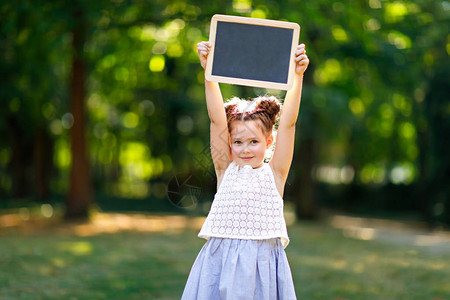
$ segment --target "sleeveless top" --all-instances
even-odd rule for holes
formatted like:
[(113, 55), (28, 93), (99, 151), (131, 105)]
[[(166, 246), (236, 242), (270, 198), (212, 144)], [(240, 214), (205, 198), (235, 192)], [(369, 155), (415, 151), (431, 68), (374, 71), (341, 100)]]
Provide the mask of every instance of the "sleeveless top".
[(275, 181), (271, 167), (268, 163), (263, 163), (262, 167), (254, 169), (249, 165), (240, 168), (233, 160), (226, 170), (219, 188), (214, 198), (210, 211), (197, 237), (208, 239), (212, 237), (259, 240), (275, 238), (280, 238), (282, 244), (285, 249), (289, 242), (286, 225), (283, 212), (283, 200), (276, 187)]

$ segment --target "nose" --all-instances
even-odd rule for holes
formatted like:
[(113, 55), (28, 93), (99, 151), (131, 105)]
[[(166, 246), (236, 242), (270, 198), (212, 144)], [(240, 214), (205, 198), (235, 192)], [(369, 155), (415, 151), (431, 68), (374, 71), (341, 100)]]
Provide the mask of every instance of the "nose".
[(249, 153), (250, 151), (249, 150), (249, 146), (247, 143), (244, 147), (243, 151), (241, 152), (245, 153)]

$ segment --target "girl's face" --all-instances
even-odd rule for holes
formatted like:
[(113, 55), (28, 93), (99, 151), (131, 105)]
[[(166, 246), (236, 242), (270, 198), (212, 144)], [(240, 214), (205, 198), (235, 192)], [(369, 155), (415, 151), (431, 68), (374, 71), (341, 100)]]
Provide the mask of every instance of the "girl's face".
[(253, 169), (262, 166), (266, 149), (269, 148), (273, 141), (273, 135), (266, 136), (263, 131), (261, 121), (257, 120), (249, 120), (247, 121), (233, 121), (231, 124), (230, 145), (233, 159), (239, 166), (250, 165)]

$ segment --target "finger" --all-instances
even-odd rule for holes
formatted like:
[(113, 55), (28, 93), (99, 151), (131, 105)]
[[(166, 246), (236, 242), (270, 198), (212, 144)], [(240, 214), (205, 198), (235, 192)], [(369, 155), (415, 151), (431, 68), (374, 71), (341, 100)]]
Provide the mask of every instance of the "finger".
[(304, 59), (306, 60), (300, 60), (302, 61), (298, 62), (298, 65), (303, 66), (310, 64), (309, 63), (309, 59)]
[(209, 48), (212, 46), (207, 42), (201, 42), (197, 44), (197, 48), (206, 48), (204, 49)]
[(209, 53), (210, 49), (204, 47), (200, 47), (197, 49), (199, 53), (203, 51)]
[(305, 47), (299, 46), (298, 46), (296, 50), (296, 53), (302, 53), (302, 52), (306, 53), (306, 51)]
[(305, 66), (309, 65), (309, 61), (302, 61), (297, 64), (299, 66)]
[(303, 54), (298, 56), (297, 56), (295, 60), (297, 61), (295, 62), (298, 62), (302, 60), (308, 59), (309, 58), (305, 55), (307, 54)]
[(295, 53), (296, 56), (303, 54), (304, 54), (307, 52), (303, 49), (297, 49)]

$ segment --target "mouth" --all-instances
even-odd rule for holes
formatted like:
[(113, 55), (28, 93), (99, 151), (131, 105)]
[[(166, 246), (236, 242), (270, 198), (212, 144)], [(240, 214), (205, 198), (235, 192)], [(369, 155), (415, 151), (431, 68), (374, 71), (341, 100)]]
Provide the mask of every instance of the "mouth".
[(253, 158), (254, 157), (241, 157), (242, 160), (249, 160)]

